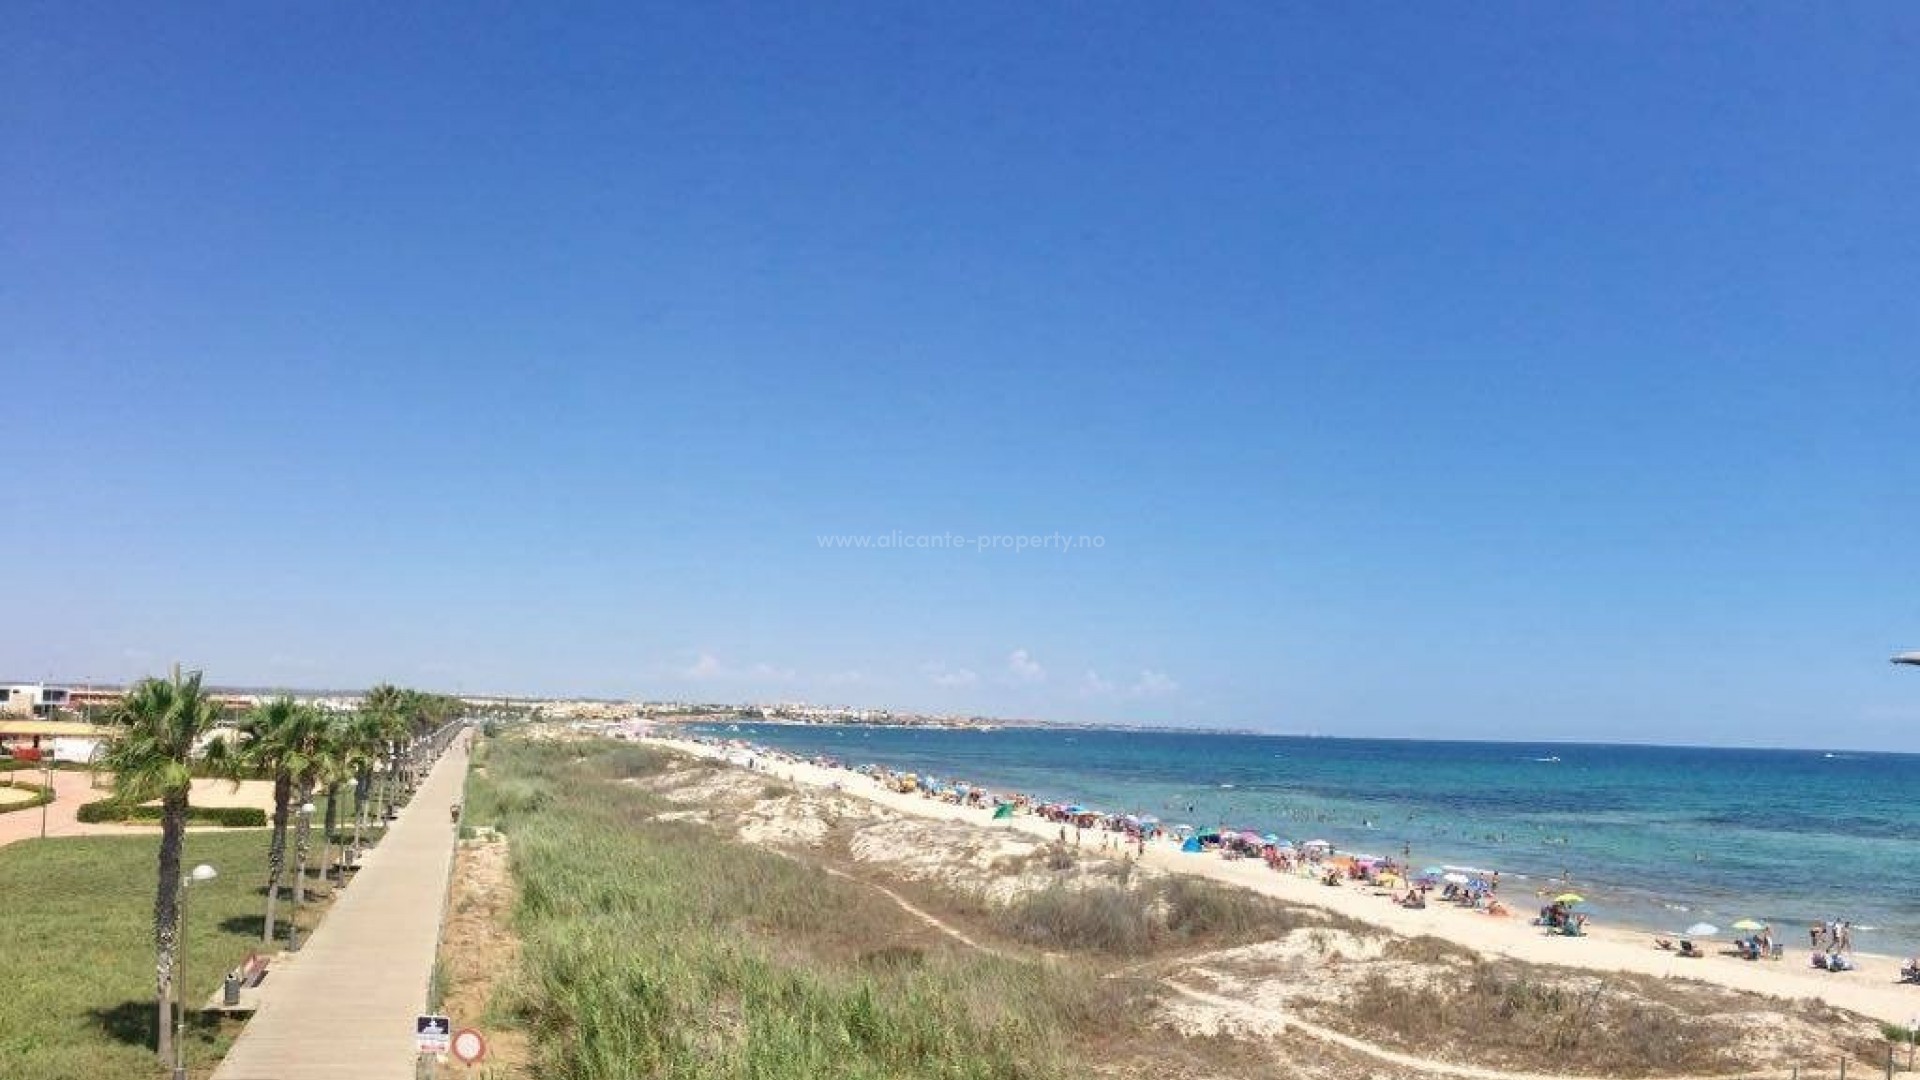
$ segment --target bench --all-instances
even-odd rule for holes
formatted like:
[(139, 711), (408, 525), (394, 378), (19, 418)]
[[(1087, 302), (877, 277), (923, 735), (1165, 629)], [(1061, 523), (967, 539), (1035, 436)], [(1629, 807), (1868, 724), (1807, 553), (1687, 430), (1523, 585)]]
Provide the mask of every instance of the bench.
[(251, 951), (245, 961), (231, 973), (237, 977), (240, 985), (239, 1001), (235, 1004), (227, 1004), (225, 1000), (224, 985), (209, 998), (202, 1011), (220, 1013), (226, 1015), (241, 1015), (254, 1013), (258, 1009), (261, 985), (268, 973), (272, 959)]
[(250, 952), (247, 959), (238, 970), (242, 989), (257, 988), (267, 975), (271, 959), (256, 952)]

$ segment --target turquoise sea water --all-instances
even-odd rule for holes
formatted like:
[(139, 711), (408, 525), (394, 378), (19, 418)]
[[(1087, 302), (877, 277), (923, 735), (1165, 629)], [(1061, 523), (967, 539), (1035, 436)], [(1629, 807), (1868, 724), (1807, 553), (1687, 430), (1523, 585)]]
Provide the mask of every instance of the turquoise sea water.
[(1813, 920), (1852, 919), (1859, 949), (1907, 955), (1920, 946), (1920, 755), (1600, 745), (1441, 742), (1019, 728), (984, 731), (739, 724), (695, 729), (858, 765), (870, 762), (1117, 811), (1155, 814), (1170, 823), (1248, 827), (1298, 840), (1324, 838), (1346, 850), (1398, 856), (1407, 848), (1416, 866), (1446, 863), (1500, 870), (1507, 893), (1558, 891), (1567, 875), (1601, 921), (1671, 931), (1703, 919), (1723, 927), (1745, 916), (1767, 921), (1796, 941)]

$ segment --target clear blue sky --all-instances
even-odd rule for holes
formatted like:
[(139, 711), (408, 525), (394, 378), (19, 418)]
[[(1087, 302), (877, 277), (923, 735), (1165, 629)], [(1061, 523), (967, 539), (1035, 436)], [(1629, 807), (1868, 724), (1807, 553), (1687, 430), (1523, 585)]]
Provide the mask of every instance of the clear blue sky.
[[(0, 36), (0, 370), (5, 372), (2, 675), (123, 680), (181, 660), (230, 685), (355, 686), (381, 679), (445, 689), (839, 702), (1061, 718), (1225, 724), (1355, 735), (1550, 737), (1920, 748), (1920, 675), (1886, 659), (1920, 643), (1920, 14), (1910, 4), (1457, 6), (1380, 11), (1288, 5), (141, 5), (8, 3)], [(894, 534), (1098, 536), (1097, 550), (1032, 552), (823, 549), (819, 536)]]

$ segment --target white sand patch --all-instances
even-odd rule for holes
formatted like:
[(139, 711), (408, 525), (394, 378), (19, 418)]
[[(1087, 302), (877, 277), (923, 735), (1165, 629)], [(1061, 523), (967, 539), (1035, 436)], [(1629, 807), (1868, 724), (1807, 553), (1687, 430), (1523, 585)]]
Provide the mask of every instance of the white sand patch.
[(1279, 938), (1239, 947), (1207, 953), (1193, 959), (1194, 964), (1216, 969), (1264, 971), (1275, 967), (1321, 966), (1330, 962), (1379, 960), (1390, 939), (1384, 935), (1362, 936), (1349, 931), (1330, 927), (1308, 927), (1293, 930)]
[(816, 847), (823, 843), (840, 816), (839, 810), (831, 801), (806, 795), (795, 795), (771, 799), (763, 799), (741, 815), (739, 823), (739, 837), (749, 842), (761, 844), (793, 844)]
[(769, 781), (752, 773), (732, 770), (687, 769), (667, 773), (642, 784), (663, 797), (678, 803), (698, 803), (716, 807), (737, 808), (762, 797)]
[(1158, 872), (1139, 865), (1125, 866), (1120, 857), (1068, 850), (1065, 866), (1054, 866), (1046, 855), (1050, 844), (1024, 832), (950, 822), (895, 818), (858, 829), (848, 845), (854, 859), (880, 866), (899, 877), (936, 882), (995, 903), (1005, 904), (1029, 893), (1057, 885), (1075, 889), (1117, 885), (1127, 878), (1134, 886), (1158, 876)]
[[(1023, 835), (1005, 834), (954, 823), (894, 819), (859, 829), (850, 842), (850, 852), (856, 860), (880, 865), (897, 875), (911, 879), (939, 882), (964, 891), (982, 893), (1000, 902), (1045, 885), (1048, 879), (1043, 863), (1030, 859), (1042, 845)], [(1040, 870), (1015, 871), (1014, 866), (1040, 866)]]

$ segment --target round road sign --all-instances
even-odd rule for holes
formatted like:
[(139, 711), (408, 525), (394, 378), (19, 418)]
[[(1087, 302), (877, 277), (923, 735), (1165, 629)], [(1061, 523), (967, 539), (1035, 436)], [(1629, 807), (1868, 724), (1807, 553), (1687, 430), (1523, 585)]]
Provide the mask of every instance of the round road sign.
[(481, 1033), (474, 1029), (466, 1028), (456, 1032), (451, 1041), (451, 1053), (465, 1065), (471, 1065), (484, 1058), (486, 1051), (486, 1043)]

